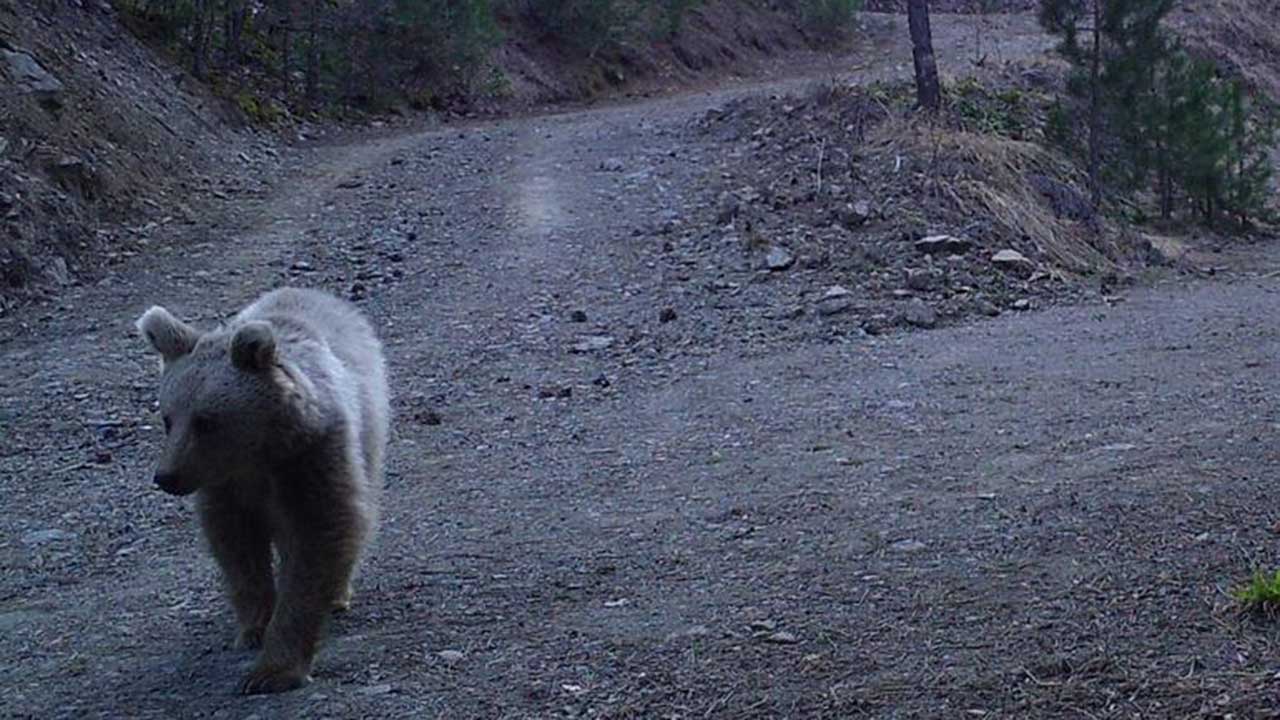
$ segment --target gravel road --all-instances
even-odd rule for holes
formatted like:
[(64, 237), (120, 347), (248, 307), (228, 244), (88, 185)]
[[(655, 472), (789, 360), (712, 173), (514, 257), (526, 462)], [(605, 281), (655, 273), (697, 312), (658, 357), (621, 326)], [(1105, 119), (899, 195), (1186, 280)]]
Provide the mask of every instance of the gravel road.
[[(219, 204), (196, 225), (160, 229), (150, 256), (112, 269), (102, 282), (0, 320), (0, 716), (19, 718), (850, 718), (1275, 717), (1278, 626), (1237, 613), (1228, 591), (1257, 568), (1277, 568), (1276, 416), (1280, 250), (1252, 246), (1213, 280), (1168, 279), (1131, 290), (1116, 303), (1086, 302), (924, 331), (870, 337), (820, 315), (779, 316), (746, 287), (757, 271), (718, 264), (698, 228), (714, 221), (713, 143), (693, 129), (700, 114), (741, 94), (802, 88), (813, 76), (646, 101), (289, 151), (271, 192)], [(130, 325), (141, 309), (159, 302), (207, 326), (280, 283), (322, 287), (358, 299), (386, 339), (396, 399), (384, 527), (350, 613), (337, 619), (309, 687), (283, 696), (238, 698), (233, 689), (250, 656), (230, 649), (234, 623), (188, 505), (153, 491), (148, 477), (161, 437), (151, 414), (157, 368)], [(894, 31), (861, 51), (852, 80), (910, 69), (904, 19), (871, 18)], [(970, 21), (939, 16), (934, 29), (944, 60), (972, 55)], [(1030, 17), (999, 18), (1006, 49), (1044, 50)]]

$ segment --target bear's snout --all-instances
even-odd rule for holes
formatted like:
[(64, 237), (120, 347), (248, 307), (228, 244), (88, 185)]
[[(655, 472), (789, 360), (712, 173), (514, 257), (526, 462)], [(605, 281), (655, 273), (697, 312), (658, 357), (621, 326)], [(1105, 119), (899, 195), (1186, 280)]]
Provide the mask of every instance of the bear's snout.
[(156, 472), (154, 476), (155, 485), (164, 492), (173, 495), (184, 495), (189, 494), (190, 490), (186, 489), (180, 481), (179, 477), (176, 473)]

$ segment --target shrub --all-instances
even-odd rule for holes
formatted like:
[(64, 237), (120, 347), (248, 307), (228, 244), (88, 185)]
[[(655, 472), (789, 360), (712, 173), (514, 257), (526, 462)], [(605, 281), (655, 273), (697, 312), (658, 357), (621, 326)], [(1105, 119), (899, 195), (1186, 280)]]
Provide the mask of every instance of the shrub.
[(535, 27), (540, 29), (550, 37), (568, 44), (574, 48), (592, 55), (602, 48), (621, 39), (630, 29), (642, 8), (635, 3), (624, 0), (518, 0), (522, 15)]
[(1280, 569), (1272, 575), (1259, 571), (1255, 572), (1249, 583), (1242, 587), (1237, 589), (1233, 594), (1236, 599), (1246, 610), (1266, 612), (1274, 612), (1280, 608)]
[[(1173, 7), (1173, 0), (1041, 0), (1041, 25), (1062, 38), (1061, 49), (1074, 67), (1066, 88), (1073, 102), (1052, 113), (1045, 133), (1069, 146), (1083, 145), (1088, 152), (1093, 203), (1100, 203), (1102, 186), (1127, 191), (1154, 190), (1162, 218), (1169, 219), (1177, 207), (1187, 207), (1211, 224), (1227, 215), (1242, 225), (1266, 213), (1271, 169), (1269, 158), (1274, 142), (1273, 124), (1268, 115), (1250, 104), (1238, 79), (1225, 78), (1211, 61), (1194, 57), (1163, 29), (1162, 20)], [(1073, 141), (1080, 128), (1087, 129), (1084, 143)]]
[(848, 28), (855, 14), (862, 6), (862, 0), (802, 0), (799, 4), (798, 8), (801, 18), (805, 25), (811, 29), (832, 32), (840, 32)]
[(657, 29), (661, 35), (667, 38), (672, 38), (678, 35), (683, 23), (684, 16), (692, 9), (700, 4), (702, 0), (663, 0), (659, 3), (661, 15), (657, 25)]

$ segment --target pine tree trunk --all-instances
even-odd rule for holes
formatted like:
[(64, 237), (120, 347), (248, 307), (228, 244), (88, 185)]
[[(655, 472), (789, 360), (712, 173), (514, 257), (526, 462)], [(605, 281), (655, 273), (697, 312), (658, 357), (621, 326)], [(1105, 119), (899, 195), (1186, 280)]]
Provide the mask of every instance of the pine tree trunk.
[(225, 21), (226, 64), (229, 68), (238, 67), (242, 60), (243, 54), (242, 44), (243, 32), (246, 23), (248, 11), (248, 0), (228, 0)]
[(940, 92), (935, 58), (933, 50), (928, 10), (927, 0), (908, 0), (908, 12), (909, 26), (913, 47), (913, 56), (918, 99), (920, 106), (929, 111), (937, 111), (940, 105)]
[(1233, 203), (1236, 207), (1239, 222), (1242, 227), (1248, 225), (1248, 209), (1244, 198), (1245, 192), (1244, 186), (1246, 169), (1245, 164), (1245, 150), (1242, 146), (1236, 149), (1237, 155), (1236, 174), (1231, 185), (1235, 188)]
[(293, 29), (293, 0), (284, 0), (284, 22), (280, 28), (280, 90), (284, 95), (287, 100), (293, 84), (289, 81), (289, 55), (292, 49), (291, 45)]
[(344, 82), (343, 99), (348, 104), (352, 103), (356, 97), (356, 90), (359, 64), (358, 45), (358, 34), (352, 31), (348, 36), (348, 44)]
[(318, 35), (320, 8), (320, 0), (310, 0), (306, 75), (305, 102), (308, 109), (314, 109), (317, 100), (318, 90), (319, 55), (319, 42)]
[(1093, 26), (1092, 30), (1093, 42), (1090, 64), (1090, 90), (1088, 160), (1088, 177), (1090, 188), (1090, 198), (1094, 211), (1101, 206), (1102, 190), (1100, 178), (1103, 140), (1102, 133), (1101, 63), (1102, 47), (1101, 31), (1102, 19), (1102, 0), (1093, 0)]
[[(1167, 220), (1171, 218), (1173, 207), (1173, 189), (1171, 171), (1166, 160), (1162, 158), (1158, 172), (1158, 186), (1160, 198), (1160, 204), (1161, 216), (1163, 220)], [(1159, 149), (1162, 154), (1167, 153), (1167, 148), (1163, 148)]]
[[(1166, 221), (1171, 218), (1173, 209), (1173, 190), (1172, 171), (1166, 159), (1161, 159), (1157, 180), (1160, 199), (1160, 206), (1161, 218)], [(1161, 148), (1160, 152), (1167, 153), (1167, 148)]]
[(193, 56), (192, 73), (198, 79), (203, 80), (207, 78), (208, 62), (209, 17), (208, 7), (211, 0), (196, 0), (194, 7), (194, 20), (192, 28), (192, 48)]

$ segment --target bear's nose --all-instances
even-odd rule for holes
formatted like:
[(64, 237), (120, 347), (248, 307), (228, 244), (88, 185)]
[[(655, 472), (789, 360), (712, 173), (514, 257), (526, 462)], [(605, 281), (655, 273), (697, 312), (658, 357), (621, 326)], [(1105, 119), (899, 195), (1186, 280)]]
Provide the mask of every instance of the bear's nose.
[(155, 485), (164, 492), (172, 494), (176, 491), (178, 484), (178, 479), (176, 473), (156, 472), (154, 476)]

